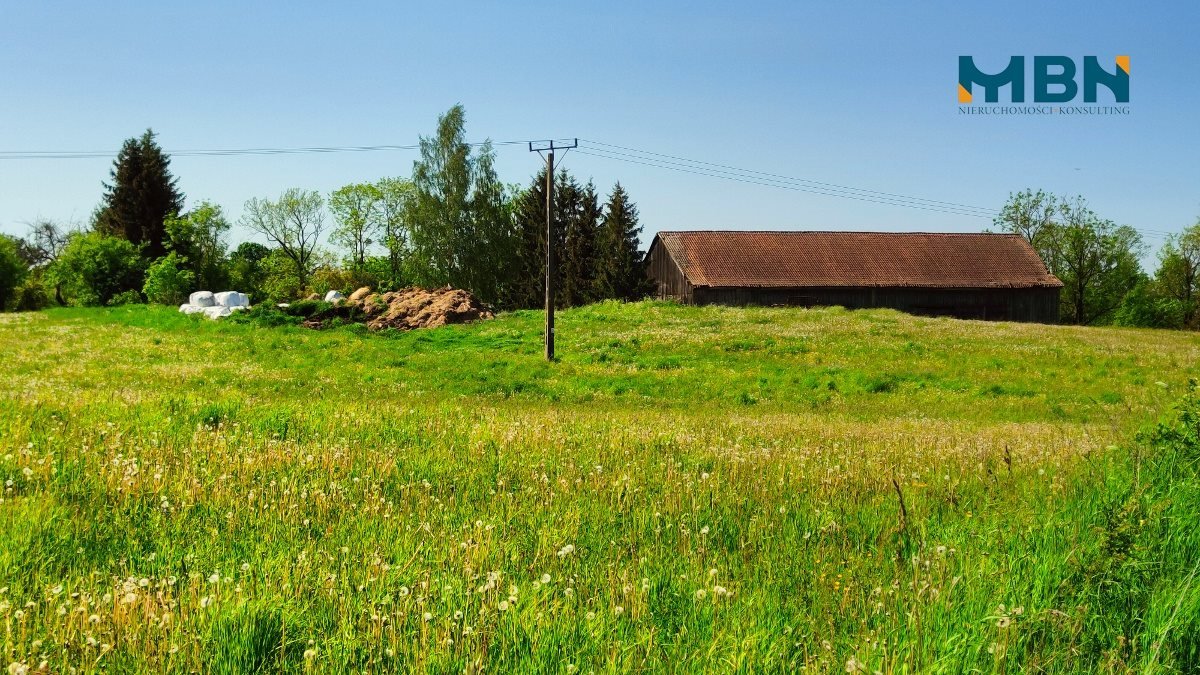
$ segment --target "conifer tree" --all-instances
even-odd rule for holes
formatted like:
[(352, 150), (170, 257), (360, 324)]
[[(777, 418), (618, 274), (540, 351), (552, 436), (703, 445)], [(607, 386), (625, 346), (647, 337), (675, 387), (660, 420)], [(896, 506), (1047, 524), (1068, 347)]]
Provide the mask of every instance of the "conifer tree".
[(166, 253), (168, 240), (164, 223), (167, 218), (182, 211), (185, 199), (169, 169), (170, 159), (157, 144), (153, 131), (148, 129), (140, 138), (131, 138), (125, 141), (111, 171), (111, 183), (105, 183), (105, 196), (95, 216), (95, 229), (102, 233), (122, 237), (134, 244), (143, 246), (143, 254), (149, 259), (156, 259)]
[(617, 182), (608, 200), (597, 236), (596, 277), (596, 296), (604, 298), (615, 298), (625, 300), (637, 300), (649, 293), (650, 285), (645, 274), (639, 249), (639, 236), (642, 229), (638, 219), (637, 207), (629, 198), (627, 191)]
[(602, 214), (594, 184), (590, 181), (582, 188), (572, 179), (563, 180), (567, 185), (563, 192), (566, 203), (563, 208), (563, 247), (561, 255), (561, 287), (560, 302), (565, 306), (581, 306), (597, 299), (596, 291), (597, 234)]

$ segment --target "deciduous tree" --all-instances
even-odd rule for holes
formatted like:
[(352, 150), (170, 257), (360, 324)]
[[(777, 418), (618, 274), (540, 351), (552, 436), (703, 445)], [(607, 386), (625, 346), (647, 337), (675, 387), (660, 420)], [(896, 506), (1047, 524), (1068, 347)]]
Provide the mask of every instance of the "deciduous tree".
[(1194, 225), (1187, 228), (1180, 234), (1169, 238), (1159, 253), (1160, 264), (1156, 276), (1156, 283), (1161, 292), (1180, 303), (1185, 325), (1192, 326), (1196, 322), (1200, 300), (1197, 286), (1200, 282), (1200, 220)]
[(365, 266), (368, 253), (383, 229), (382, 192), (377, 185), (368, 183), (349, 184), (333, 192), (329, 198), (329, 208), (336, 224), (329, 239), (332, 243), (347, 250), (350, 255), (350, 263), (353, 270), (361, 272)]
[(204, 201), (182, 216), (168, 218), (165, 224), (168, 237), (168, 249), (179, 254), (181, 267), (191, 272), (194, 282), (199, 288), (216, 291), (223, 290), (229, 281), (226, 240), (230, 225), (220, 206)]
[(318, 192), (293, 188), (286, 191), (276, 200), (253, 198), (246, 202), (242, 223), (248, 228), (267, 237), (292, 264), (296, 283), (302, 289), (306, 286), (313, 267), (313, 257), (324, 228), (323, 200)]

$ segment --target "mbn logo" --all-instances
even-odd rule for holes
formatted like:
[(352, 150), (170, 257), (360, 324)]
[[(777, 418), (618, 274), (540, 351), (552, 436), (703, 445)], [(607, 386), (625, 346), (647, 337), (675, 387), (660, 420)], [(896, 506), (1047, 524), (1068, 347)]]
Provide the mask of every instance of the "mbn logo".
[[(999, 99), (999, 91), (1002, 86), (1011, 85), (1011, 102), (1025, 102), (1025, 56), (1011, 56), (1008, 66), (997, 74), (987, 74), (977, 69), (971, 56), (959, 56), (958, 102), (962, 104), (973, 103), (972, 85), (983, 86), (986, 103), (996, 103)], [(1074, 59), (1064, 56), (1034, 56), (1033, 61), (1033, 102), (1038, 103), (1065, 103), (1074, 100), (1078, 94), (1076, 79), (1077, 68)], [(1112, 93), (1118, 103), (1129, 103), (1129, 86), (1130, 56), (1118, 55), (1113, 72), (1106, 71), (1095, 56), (1084, 56), (1083, 79), (1084, 102), (1093, 103), (1097, 101), (1097, 86), (1102, 85)]]

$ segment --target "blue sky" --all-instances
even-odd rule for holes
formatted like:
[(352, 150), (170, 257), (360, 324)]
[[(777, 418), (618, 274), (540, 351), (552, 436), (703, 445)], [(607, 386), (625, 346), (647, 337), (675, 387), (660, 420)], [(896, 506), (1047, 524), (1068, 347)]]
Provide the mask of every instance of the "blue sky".
[[(517, 140), (574, 137), (816, 181), (997, 209), (1011, 191), (1029, 187), (1085, 196), (1101, 215), (1143, 230), (1151, 247), (1200, 217), (1200, 92), (1195, 85), (1200, 64), (1200, 3), (999, 3), (930, 2), (915, 10), (902, 3), (526, 3), (260, 3), (8, 3), (0, 12), (0, 151), (107, 150), (152, 126), (167, 150), (226, 148), (410, 144), (434, 129), (436, 116), (458, 101), (465, 105), (470, 139)], [(604, 193), (619, 179), (641, 208), (646, 240), (659, 229), (821, 229), (979, 231), (989, 220), (741, 183), (575, 153), (564, 160), (574, 175), (593, 178)], [(1123, 117), (967, 117), (956, 114), (957, 57), (972, 54), (982, 68), (997, 69), (1012, 55), (1097, 55), (1106, 66), (1117, 53), (1131, 55), (1131, 115)], [(246, 200), (300, 187), (327, 192), (347, 183), (410, 173), (415, 151), (271, 156), (176, 157), (172, 165), (190, 204), (208, 198), (237, 220)], [(85, 222), (100, 198), (112, 159), (38, 160), (0, 160), (0, 231), (19, 234), (38, 216)], [(498, 168), (505, 182), (527, 183), (541, 161), (518, 145), (498, 148)]]

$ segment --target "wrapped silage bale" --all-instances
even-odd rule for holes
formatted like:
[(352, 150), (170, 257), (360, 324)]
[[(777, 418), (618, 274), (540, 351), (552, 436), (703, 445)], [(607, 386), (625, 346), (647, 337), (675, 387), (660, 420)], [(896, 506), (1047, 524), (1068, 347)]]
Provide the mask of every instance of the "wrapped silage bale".
[(216, 302), (213, 293), (209, 291), (198, 291), (190, 294), (188, 304), (203, 308), (215, 306)]
[(324, 300), (326, 302), (333, 303), (343, 299), (346, 297), (340, 292), (335, 290), (331, 290), (326, 293)]
[(227, 291), (214, 294), (214, 298), (216, 306), (227, 307), (245, 307), (249, 305), (249, 301), (248, 296), (236, 291)]
[(185, 303), (180, 306), (179, 311), (187, 315), (202, 313), (206, 308), (190, 303)]
[(215, 306), (211, 307), (207, 307), (202, 310), (205, 316), (209, 319), (216, 319), (230, 316), (232, 312), (231, 308), (222, 306)]

